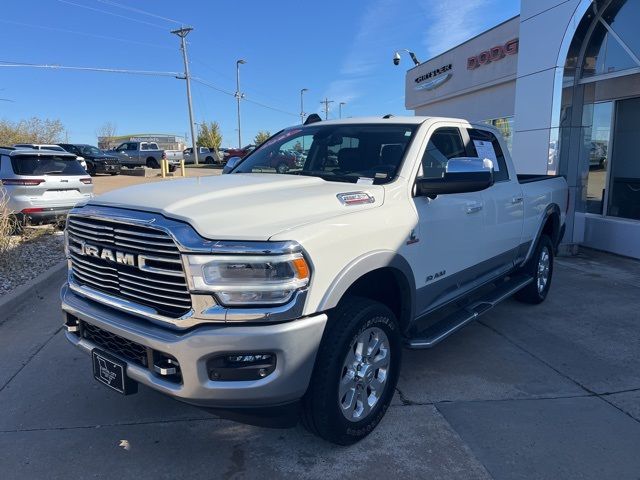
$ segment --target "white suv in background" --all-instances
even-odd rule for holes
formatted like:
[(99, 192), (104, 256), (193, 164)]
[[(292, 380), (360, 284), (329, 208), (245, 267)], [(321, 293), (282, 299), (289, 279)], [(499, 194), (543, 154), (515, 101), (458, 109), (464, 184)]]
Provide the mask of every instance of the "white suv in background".
[(65, 216), (69, 210), (79, 203), (91, 199), (93, 195), (92, 180), (76, 160), (76, 156), (63, 150), (47, 150), (24, 148), (0, 147), (0, 182), (9, 194), (8, 210), (16, 215), (19, 219), (37, 222), (50, 221)]
[[(61, 147), (62, 146), (51, 144), (42, 144), (24, 143), (19, 144), (15, 144), (14, 147), (17, 148), (26, 148), (40, 150), (46, 150), (62, 152), (68, 152)], [(75, 156), (76, 159), (80, 164), (85, 171), (87, 170), (87, 166), (86, 162), (84, 158), (80, 156)]]

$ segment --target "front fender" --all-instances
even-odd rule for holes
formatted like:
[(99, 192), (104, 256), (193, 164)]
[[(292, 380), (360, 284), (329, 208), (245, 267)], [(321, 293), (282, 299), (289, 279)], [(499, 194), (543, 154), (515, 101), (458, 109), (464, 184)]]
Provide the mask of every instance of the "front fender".
[(415, 313), (415, 279), (413, 271), (410, 265), (406, 259), (395, 251), (379, 250), (367, 253), (355, 259), (342, 269), (333, 281), (325, 293), (320, 303), (318, 311), (325, 311), (335, 307), (348, 289), (352, 285), (360, 278), (366, 274), (378, 269), (389, 268), (395, 270), (402, 280), (406, 282), (405, 286), (408, 292), (409, 302), (409, 318), (413, 320)]

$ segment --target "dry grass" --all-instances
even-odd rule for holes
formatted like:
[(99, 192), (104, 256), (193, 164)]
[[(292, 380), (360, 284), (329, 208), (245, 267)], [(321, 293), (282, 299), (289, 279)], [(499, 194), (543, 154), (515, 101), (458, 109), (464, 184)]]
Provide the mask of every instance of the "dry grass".
[(15, 232), (17, 225), (17, 220), (8, 209), (8, 193), (0, 181), (0, 264), (4, 264), (8, 260), (9, 252), (13, 244), (11, 236)]

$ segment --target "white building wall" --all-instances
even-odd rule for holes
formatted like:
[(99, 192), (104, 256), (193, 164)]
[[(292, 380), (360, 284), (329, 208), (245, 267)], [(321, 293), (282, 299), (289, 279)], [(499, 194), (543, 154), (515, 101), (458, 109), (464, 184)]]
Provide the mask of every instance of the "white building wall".
[(513, 116), (515, 105), (515, 93), (516, 85), (514, 80), (473, 92), (473, 96), (465, 95), (455, 96), (444, 100), (415, 108), (415, 115), (456, 117), (465, 118), (473, 122)]
[(561, 58), (561, 46), (580, 0), (521, 0), (520, 35), (520, 51), (518, 61), (518, 73), (516, 83), (515, 112), (515, 130), (513, 148), (513, 156), (517, 163), (517, 168), (519, 172), (546, 174), (549, 156), (549, 142), (553, 129), (557, 127), (557, 117), (553, 115), (555, 86), (562, 78), (565, 58)]

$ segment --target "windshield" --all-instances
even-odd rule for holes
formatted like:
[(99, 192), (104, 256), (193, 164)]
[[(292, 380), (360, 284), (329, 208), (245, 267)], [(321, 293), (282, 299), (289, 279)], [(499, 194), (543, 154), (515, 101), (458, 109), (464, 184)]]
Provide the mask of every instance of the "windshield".
[(72, 176), (79, 175), (86, 176), (87, 174), (78, 161), (72, 156), (42, 156), (20, 155), (11, 157), (11, 162), (14, 173), (18, 175), (68, 175)]
[(91, 146), (82, 146), (81, 149), (81, 153), (85, 155), (92, 155), (96, 156), (97, 155), (101, 155), (102, 153), (97, 147)]
[(282, 131), (264, 143), (233, 169), (231, 173), (270, 173), (315, 176), (331, 181), (384, 184), (394, 179), (400, 167), (406, 150), (418, 125), (396, 124), (323, 125), (313, 124), (308, 126), (292, 128)]

